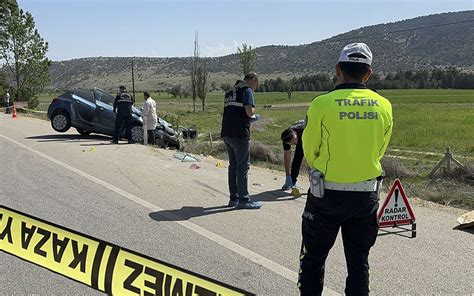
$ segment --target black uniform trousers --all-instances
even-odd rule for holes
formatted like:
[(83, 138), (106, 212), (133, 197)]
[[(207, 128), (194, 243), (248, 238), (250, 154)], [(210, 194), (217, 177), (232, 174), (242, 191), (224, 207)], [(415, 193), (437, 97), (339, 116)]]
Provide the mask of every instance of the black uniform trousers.
[(302, 145), (296, 145), (295, 151), (292, 162), (290, 175), (292, 179), (293, 184), (297, 183), (297, 178), (299, 174), (301, 166), (302, 161), (304, 157), (304, 153), (303, 150)]
[(115, 132), (113, 140), (117, 142), (119, 140), (122, 128), (125, 124), (126, 131), (126, 135), (129, 143), (133, 142), (131, 135), (131, 127), (132, 115), (130, 114), (123, 114), (117, 113), (116, 115), (115, 128)]
[(345, 290), (345, 295), (369, 295), (369, 268), (368, 259), (369, 251), (376, 241), (378, 230), (377, 210), (378, 206), (378, 192), (359, 192), (328, 190), (326, 188), (324, 198), (313, 197), (309, 191), (302, 221), (302, 231), (303, 239), (300, 258), (300, 271), (298, 285), (301, 295), (308, 296), (322, 295), (324, 282), (325, 262), (329, 252), (334, 243), (340, 228), (341, 230), (348, 273)]
[(5, 102), (4, 105), (5, 109), (6, 107), (5, 112), (5, 114), (11, 114), (11, 108), (8, 107), (10, 107), (10, 103)]

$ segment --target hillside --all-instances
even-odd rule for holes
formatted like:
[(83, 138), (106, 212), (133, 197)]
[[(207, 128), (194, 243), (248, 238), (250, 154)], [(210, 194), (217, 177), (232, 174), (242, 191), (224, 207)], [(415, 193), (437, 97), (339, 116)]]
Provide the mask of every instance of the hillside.
[[(474, 20), (474, 10), (460, 12), (439, 14), (419, 17), (402, 21), (365, 27), (341, 34), (325, 40), (298, 46), (266, 46), (257, 48), (257, 70), (264, 78), (281, 76), (286, 77), (311, 73), (332, 71), (337, 60), (337, 52), (346, 44), (352, 42), (366, 42), (371, 48), (375, 57), (373, 67), (375, 71), (385, 73), (392, 72), (403, 69), (426, 69), (451, 66), (464, 69), (473, 70), (474, 53), (472, 42), (474, 38), (474, 22), (467, 22), (451, 25), (404, 31), (413, 28), (436, 26), (440, 24)], [(95, 57), (56, 62), (51, 66), (52, 88), (57, 89), (81, 86), (86, 87), (98, 86), (107, 89), (115, 89), (118, 84), (131, 84), (130, 69), (131, 58), (115, 57)], [(174, 84), (188, 84), (189, 78), (190, 58), (154, 58), (140, 57), (134, 59), (136, 67), (136, 89), (161, 89)], [(210, 81), (218, 83), (231, 82), (238, 77), (239, 69), (238, 58), (236, 54), (206, 59), (211, 76)], [(382, 34), (395, 31), (401, 32), (386, 35)]]

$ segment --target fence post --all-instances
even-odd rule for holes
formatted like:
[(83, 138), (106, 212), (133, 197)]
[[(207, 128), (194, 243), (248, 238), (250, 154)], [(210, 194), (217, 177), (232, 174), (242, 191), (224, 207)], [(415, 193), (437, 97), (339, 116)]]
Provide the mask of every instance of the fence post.
[(445, 161), (446, 161), (446, 165), (447, 173), (450, 174), (451, 172), (453, 163), (457, 165), (462, 168), (466, 168), (455, 158), (454, 158), (453, 154), (450, 149), (450, 147), (447, 147), (446, 150), (444, 157), (438, 162), (431, 172), (430, 172), (429, 176), (431, 179), (434, 175), (440, 168)]
[(447, 171), (449, 175), (451, 172), (451, 160), (453, 155), (452, 154), (450, 150), (450, 147), (447, 147), (446, 150), (445, 154), (447, 163)]

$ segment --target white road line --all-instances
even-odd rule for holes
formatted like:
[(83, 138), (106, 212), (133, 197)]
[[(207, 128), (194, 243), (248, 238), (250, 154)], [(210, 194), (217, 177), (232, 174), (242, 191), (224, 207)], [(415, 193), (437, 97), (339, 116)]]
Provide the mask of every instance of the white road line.
[[(118, 194), (154, 212), (158, 212), (165, 217), (198, 234), (257, 264), (262, 266), (282, 277), (296, 284), (298, 275), (297, 273), (275, 262), (214, 233), (189, 221), (177, 221), (179, 217), (170, 213), (159, 207), (132, 194), (82, 171), (45, 154), (39, 151), (27, 146), (1, 134), (0, 137), (23, 148), (64, 168), (77, 174)], [(342, 295), (334, 291), (325, 287), (324, 295)]]

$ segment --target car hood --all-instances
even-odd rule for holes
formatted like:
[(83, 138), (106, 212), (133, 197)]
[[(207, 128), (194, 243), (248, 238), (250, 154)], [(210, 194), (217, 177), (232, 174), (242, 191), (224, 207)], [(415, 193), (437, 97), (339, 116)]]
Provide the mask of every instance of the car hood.
[[(158, 120), (158, 124), (164, 127), (167, 132), (173, 134), (177, 134), (177, 131), (174, 129), (172, 124), (159, 117), (156, 119)], [(140, 120), (143, 120), (142, 113), (141, 111), (134, 106), (132, 106), (132, 113), (137, 116)]]
[(172, 124), (169, 123), (163, 119), (159, 117), (158, 118), (158, 123), (163, 126), (167, 128), (173, 129), (173, 128)]
[(142, 115), (142, 112), (134, 106), (132, 106), (132, 113), (138, 116), (139, 117), (143, 116)]

